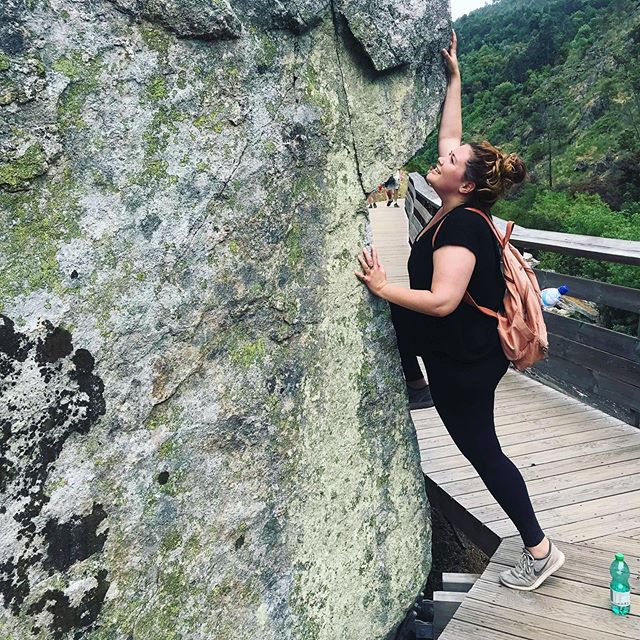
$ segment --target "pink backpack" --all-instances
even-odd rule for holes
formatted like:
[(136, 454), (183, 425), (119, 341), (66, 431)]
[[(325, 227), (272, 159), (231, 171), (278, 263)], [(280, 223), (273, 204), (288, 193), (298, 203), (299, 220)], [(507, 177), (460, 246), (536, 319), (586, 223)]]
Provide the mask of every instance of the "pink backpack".
[(504, 312), (497, 312), (477, 304), (467, 290), (463, 300), (481, 312), (498, 320), (498, 331), (501, 344), (507, 359), (511, 361), (516, 369), (522, 371), (545, 358), (548, 350), (547, 332), (542, 312), (540, 290), (536, 277), (532, 269), (525, 261), (522, 256), (509, 242), (514, 226), (514, 222), (508, 222), (504, 237), (498, 231), (490, 217), (480, 210), (471, 208), (466, 209), (482, 216), (491, 228), (501, 248), (502, 269), (505, 281)]

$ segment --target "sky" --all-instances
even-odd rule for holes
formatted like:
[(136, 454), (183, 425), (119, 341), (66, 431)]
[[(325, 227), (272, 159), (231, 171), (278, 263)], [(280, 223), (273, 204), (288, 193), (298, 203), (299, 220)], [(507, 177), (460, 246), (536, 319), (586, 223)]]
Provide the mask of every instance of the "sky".
[(450, 0), (451, 6), (452, 19), (455, 20), (461, 16), (487, 4), (489, 0)]

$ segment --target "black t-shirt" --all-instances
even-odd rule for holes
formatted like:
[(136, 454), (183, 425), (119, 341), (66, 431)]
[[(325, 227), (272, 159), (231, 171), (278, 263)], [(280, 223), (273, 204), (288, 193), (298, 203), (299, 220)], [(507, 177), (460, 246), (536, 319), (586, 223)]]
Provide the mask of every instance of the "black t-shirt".
[[(413, 246), (407, 263), (411, 289), (430, 290), (433, 276), (433, 252), (446, 245), (463, 246), (474, 252), (476, 263), (467, 289), (477, 304), (497, 311), (502, 308), (505, 286), (501, 272), (499, 246), (487, 222), (478, 214), (459, 206), (452, 210), (438, 223), (421, 235)], [(418, 314), (419, 331), (422, 350), (444, 353), (457, 360), (468, 362), (481, 359), (500, 347), (496, 320), (482, 313), (463, 301), (452, 313), (442, 318)], [(433, 248), (433, 234), (439, 228)]]

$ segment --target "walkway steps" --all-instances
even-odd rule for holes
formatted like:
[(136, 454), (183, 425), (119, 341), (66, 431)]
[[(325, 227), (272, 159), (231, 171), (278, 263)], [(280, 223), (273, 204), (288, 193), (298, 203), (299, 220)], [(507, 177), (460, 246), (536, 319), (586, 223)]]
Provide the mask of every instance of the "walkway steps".
[[(492, 558), (487, 568), (473, 586), (440, 637), (444, 640), (513, 640), (519, 638), (534, 640), (640, 640), (640, 430), (511, 369), (497, 388), (495, 409), (497, 433), (504, 450), (522, 473), (542, 527), (565, 553), (567, 560), (563, 568), (534, 592), (517, 592), (499, 585), (498, 574), (518, 561), (522, 544), (516, 529), (452, 441), (434, 408), (412, 412), (430, 500)], [(380, 208), (370, 210), (373, 236), (390, 279), (407, 287), (406, 262), (409, 253), (407, 225), (404, 209)], [(614, 616), (609, 610), (608, 567), (616, 551), (624, 552), (632, 572), (632, 613), (627, 617)]]

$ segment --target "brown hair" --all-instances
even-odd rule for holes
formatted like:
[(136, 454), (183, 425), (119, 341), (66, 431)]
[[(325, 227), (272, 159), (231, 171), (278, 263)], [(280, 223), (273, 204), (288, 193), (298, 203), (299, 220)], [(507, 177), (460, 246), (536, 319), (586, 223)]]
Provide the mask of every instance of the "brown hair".
[(477, 187), (470, 195), (469, 199), (488, 209), (514, 185), (522, 182), (526, 175), (526, 167), (521, 158), (513, 153), (507, 155), (487, 141), (478, 143), (474, 142), (469, 143), (472, 151), (471, 157), (467, 162), (464, 176), (465, 180), (474, 182)]

